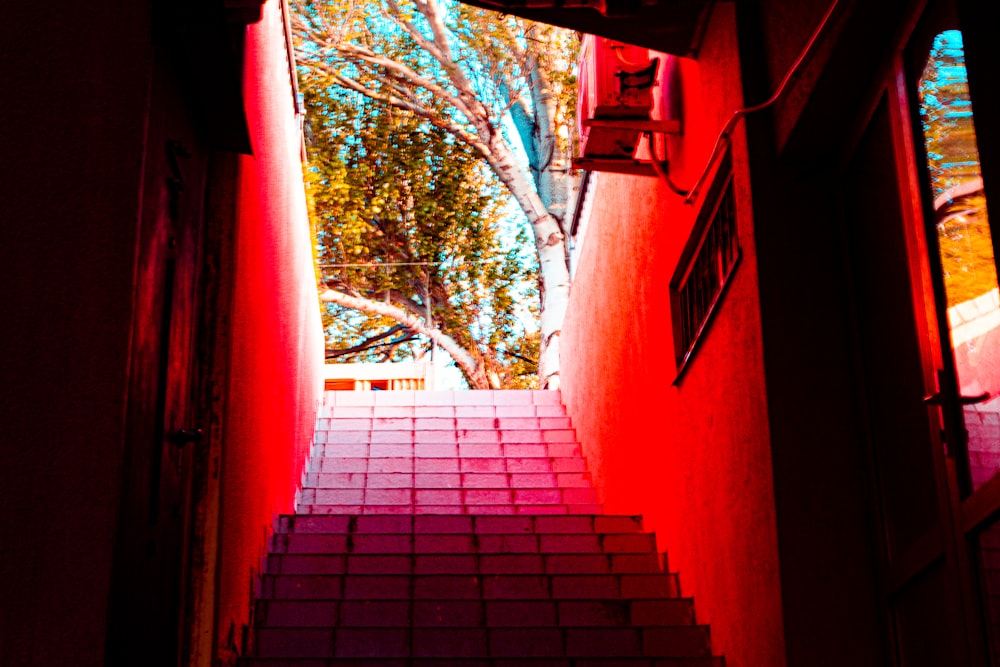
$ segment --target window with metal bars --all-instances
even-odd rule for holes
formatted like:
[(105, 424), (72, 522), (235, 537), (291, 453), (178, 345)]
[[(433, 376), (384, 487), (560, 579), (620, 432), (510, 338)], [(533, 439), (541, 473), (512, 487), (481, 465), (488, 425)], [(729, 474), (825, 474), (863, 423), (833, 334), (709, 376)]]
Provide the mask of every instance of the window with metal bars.
[(674, 348), (679, 380), (709, 324), (741, 256), (731, 168), (727, 159), (709, 194), (670, 286), (674, 333)]

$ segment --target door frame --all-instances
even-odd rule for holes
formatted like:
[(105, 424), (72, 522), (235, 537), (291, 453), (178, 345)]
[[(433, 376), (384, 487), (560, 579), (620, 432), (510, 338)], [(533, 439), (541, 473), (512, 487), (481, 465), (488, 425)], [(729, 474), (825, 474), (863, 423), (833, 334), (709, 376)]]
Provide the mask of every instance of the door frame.
[[(948, 334), (945, 304), (930, 188), (923, 171), (924, 159), (912, 73), (907, 71), (906, 52), (927, 27), (935, 7), (950, 0), (918, 2), (893, 42), (892, 55), (876, 77), (866, 108), (857, 114), (845, 149), (841, 155), (839, 173), (844, 173), (880, 103), (887, 104), (892, 135), (891, 140), (901, 213), (906, 233), (906, 249), (916, 326), (927, 395), (938, 391), (940, 382), (952, 383), (952, 394), (957, 396), (957, 383)], [(976, 533), (1000, 514), (1000, 474), (963, 499), (961, 469), (955, 459), (963, 455), (963, 439), (954, 426), (962, 422), (935, 406), (928, 406), (940, 522), (890, 565), (888, 558), (888, 536), (875, 464), (875, 444), (869, 434), (870, 477), (882, 561), (879, 565), (879, 602), (892, 645), (893, 664), (901, 664), (890, 596), (943, 559), (946, 580), (961, 616), (960, 655), (955, 656), (955, 665), (989, 665), (982, 595), (974, 550)], [(990, 222), (995, 247), (1000, 243), (1000, 215), (995, 215)], [(863, 386), (864, 363), (860, 352), (856, 355), (859, 382)], [(859, 385), (859, 395), (865, 396), (865, 387)], [(992, 147), (980, 145), (980, 154)], [(862, 418), (866, 425), (871, 417), (864, 414)], [(855, 338), (862, 335), (855, 326)]]
[(197, 446), (203, 378), (198, 366), (198, 345), (205, 305), (202, 267), (207, 156), (185, 104), (184, 85), (168, 53), (155, 47), (147, 97), (146, 126), (134, 275), (133, 315), (125, 414), (126, 439), (123, 444), (118, 513), (105, 652), (107, 664), (119, 664), (140, 654), (149, 665), (177, 666), (184, 649), (184, 611), (188, 605), (191, 556), (197, 536), (192, 529), (192, 471)]

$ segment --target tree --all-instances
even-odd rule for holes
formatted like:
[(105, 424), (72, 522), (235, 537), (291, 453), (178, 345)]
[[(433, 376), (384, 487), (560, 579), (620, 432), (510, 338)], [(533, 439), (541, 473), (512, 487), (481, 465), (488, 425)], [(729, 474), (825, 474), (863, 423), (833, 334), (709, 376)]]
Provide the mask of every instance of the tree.
[(944, 275), (948, 306), (954, 306), (997, 289), (996, 266), (979, 160), (961, 33), (956, 30), (948, 30), (936, 36), (918, 86), (918, 94), (928, 169), (935, 203), (939, 247)]
[[(393, 109), (404, 110), (474, 150), (509, 192), (529, 223), (539, 266), (540, 322), (538, 384), (549, 389), (559, 387), (559, 340), (570, 289), (567, 244), (567, 204), (572, 184), (568, 119), (572, 117), (572, 92), (576, 89), (569, 68), (575, 37), (564, 30), (435, 0), (294, 0), (293, 24), (297, 39), (296, 55), (300, 64), (315, 76), (323, 75), (332, 83)], [(527, 169), (519, 161), (513, 137), (509, 136), (503, 119), (509, 118), (527, 161)]]
[(532, 264), (515, 238), (505, 242), (501, 230), (504, 213), (497, 183), (470, 148), (405, 111), (393, 110), (359, 94), (325, 87), (307, 77), (303, 83), (308, 111), (306, 128), (311, 150), (309, 179), (321, 267), (324, 273), (328, 342), (335, 348), (327, 354), (337, 359), (386, 360), (417, 356), (417, 334), (428, 337), (450, 354), (473, 388), (524, 386), (523, 351), (529, 351), (531, 335), (524, 331), (519, 303), (533, 291), (527, 276)]

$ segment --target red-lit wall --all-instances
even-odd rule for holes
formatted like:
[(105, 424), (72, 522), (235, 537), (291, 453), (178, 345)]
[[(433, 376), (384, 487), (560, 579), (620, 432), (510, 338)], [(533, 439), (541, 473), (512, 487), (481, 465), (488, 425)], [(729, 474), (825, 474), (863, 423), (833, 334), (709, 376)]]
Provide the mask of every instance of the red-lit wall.
[(239, 642), (241, 625), (247, 622), (252, 589), (265, 546), (265, 537), (277, 513), (290, 512), (315, 424), (315, 412), (322, 386), (323, 345), (300, 160), (300, 137), (296, 119), (279, 1), (271, 0), (264, 5), (262, 21), (247, 28), (244, 90), (254, 156), (241, 157), (236, 238), (235, 291), (233, 301), (230, 374), (224, 440), (220, 551), (221, 555), (217, 634), (224, 655), (232, 628)]
[[(563, 393), (608, 512), (643, 513), (648, 528), (656, 531), (660, 548), (668, 552), (670, 567), (680, 573), (683, 594), (695, 596), (698, 621), (711, 624), (713, 647), (733, 667), (782, 666), (785, 659), (758, 288), (746, 147), (742, 129), (736, 132), (733, 156), (742, 260), (715, 317), (680, 383), (673, 385), (675, 374), (669, 284), (701, 203), (688, 207), (660, 181), (647, 178), (599, 174), (593, 208), (563, 332)], [(697, 60), (682, 63), (684, 136), (671, 142), (670, 176), (683, 188), (700, 176), (719, 130), (742, 101), (732, 4), (717, 4)]]

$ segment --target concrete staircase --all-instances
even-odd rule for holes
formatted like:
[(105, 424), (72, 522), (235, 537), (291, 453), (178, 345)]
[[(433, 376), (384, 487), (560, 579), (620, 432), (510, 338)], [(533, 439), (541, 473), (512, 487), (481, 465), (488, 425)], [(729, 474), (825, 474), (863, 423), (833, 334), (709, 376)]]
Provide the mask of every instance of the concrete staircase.
[(557, 391), (401, 392), (327, 392), (296, 515), (282, 517), (269, 554), (256, 605), (248, 657), (239, 660), (243, 667), (363, 665), (384, 666), (410, 665), (592, 667), (721, 667), (723, 660), (711, 656), (708, 627), (696, 625), (692, 600), (680, 597), (676, 575), (666, 572), (653, 535), (642, 531), (641, 517), (603, 515)]

